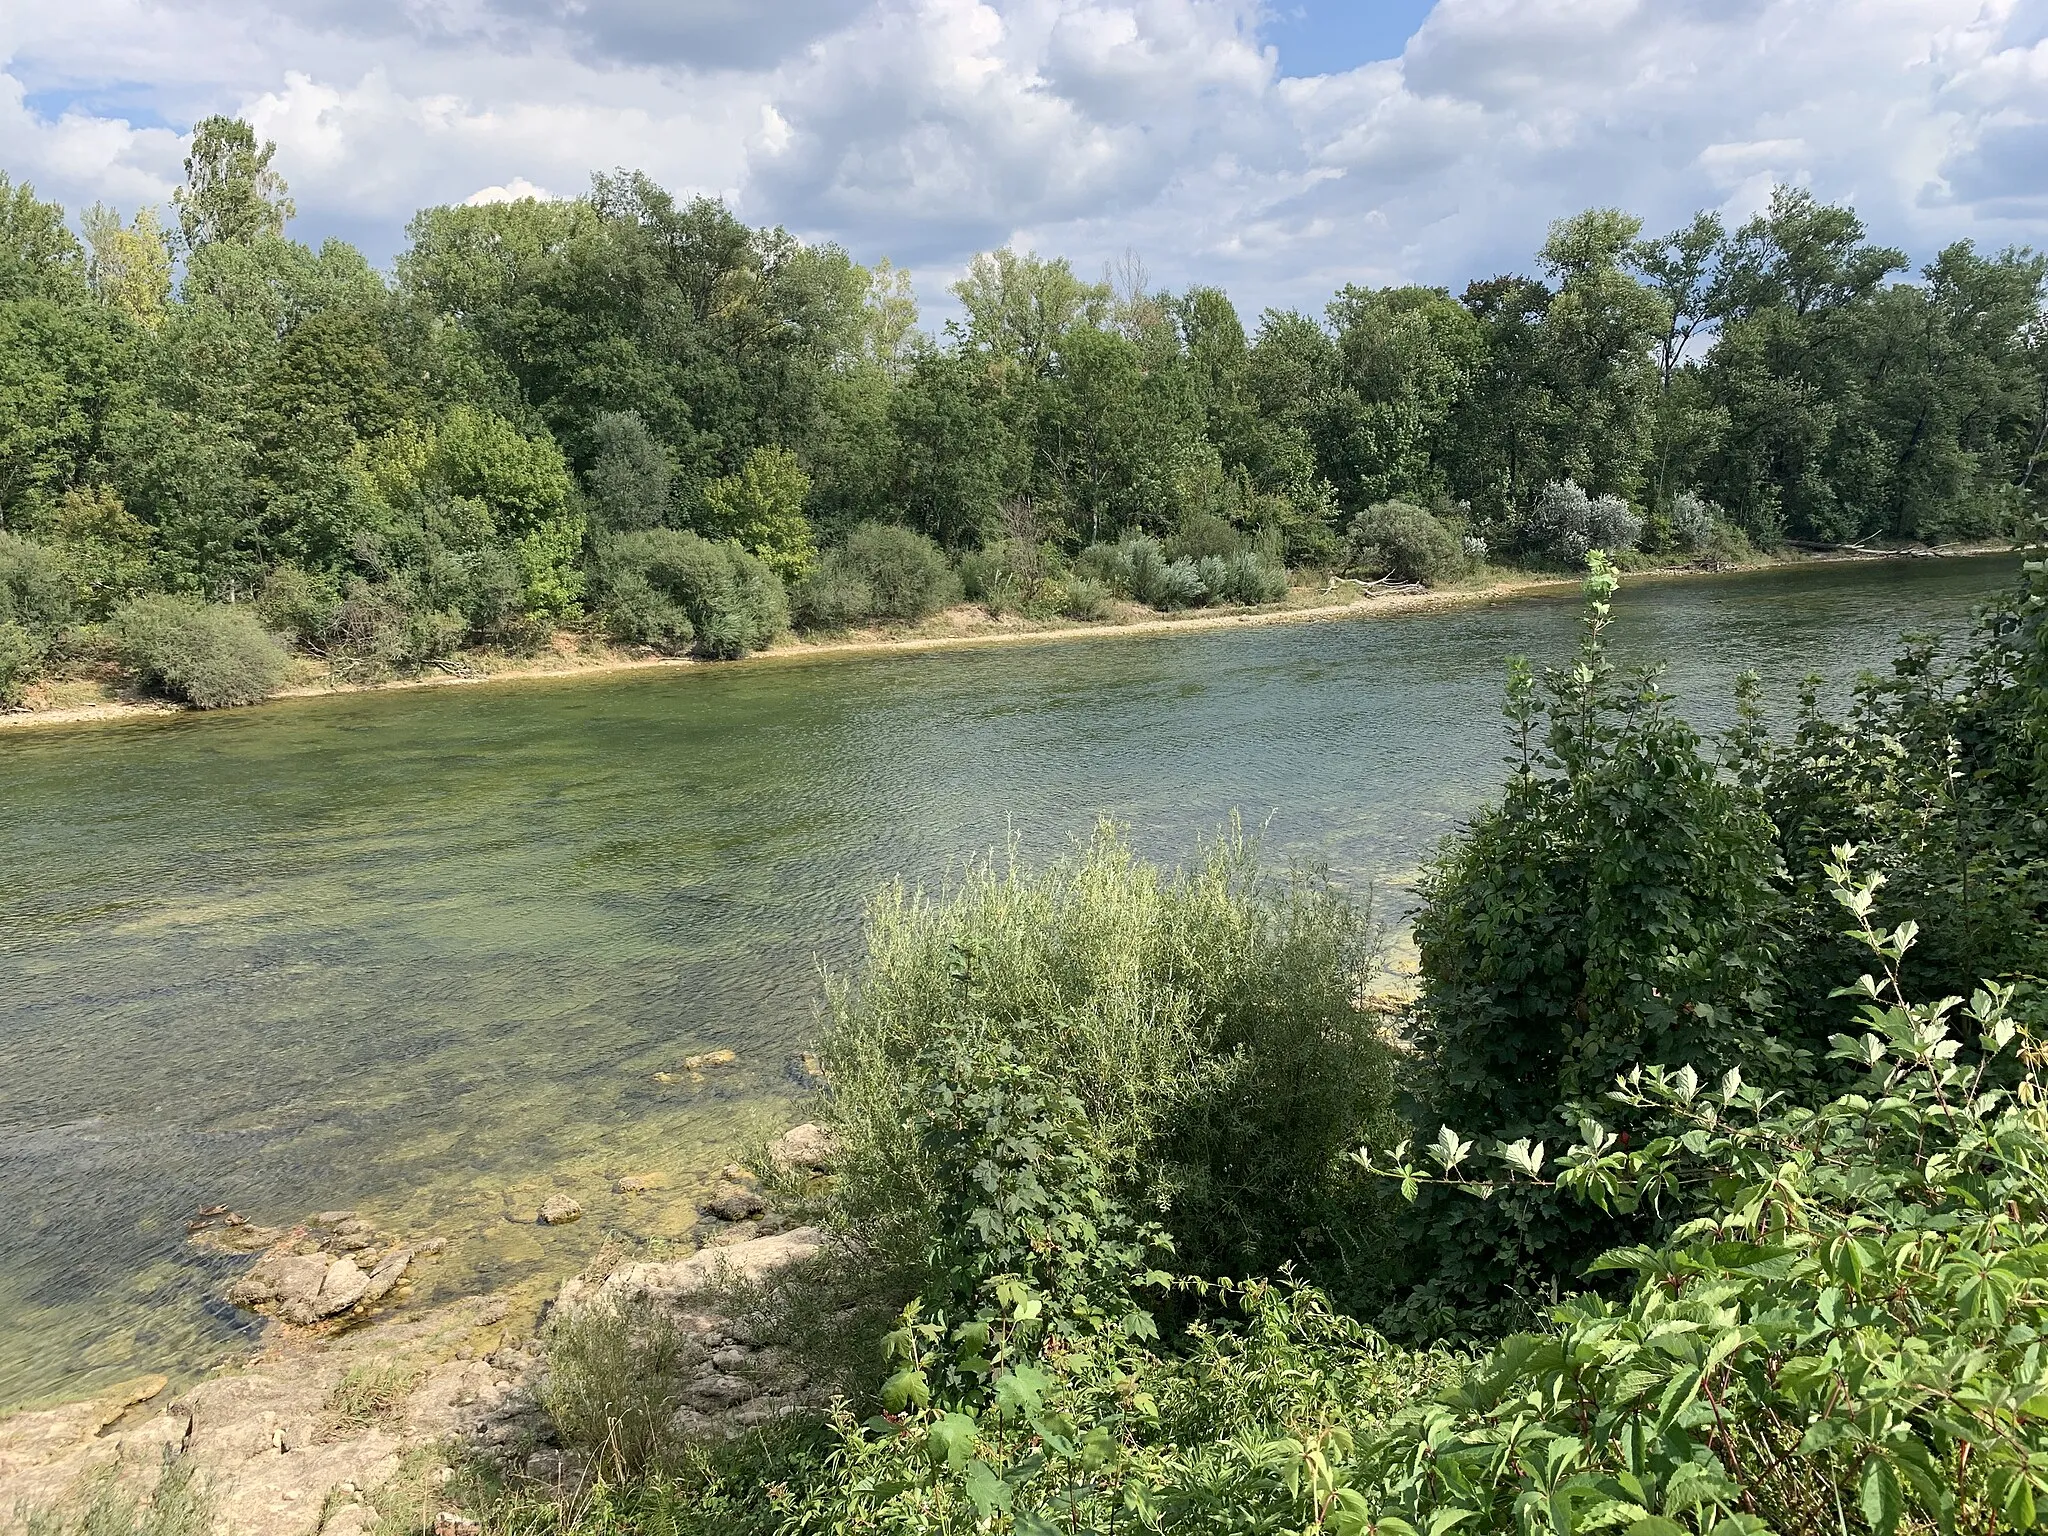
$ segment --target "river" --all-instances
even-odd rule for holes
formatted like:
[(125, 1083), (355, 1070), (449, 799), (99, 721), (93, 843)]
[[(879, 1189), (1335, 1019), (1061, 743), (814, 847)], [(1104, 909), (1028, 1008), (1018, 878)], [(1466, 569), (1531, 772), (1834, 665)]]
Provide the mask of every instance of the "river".
[[(421, 1294), (479, 1286), (538, 1289), (610, 1240), (651, 1252), (686, 1239), (689, 1191), (746, 1139), (778, 1130), (796, 1093), (783, 1069), (812, 1026), (819, 967), (855, 953), (862, 901), (893, 875), (930, 883), (1012, 833), (1032, 858), (1073, 843), (1102, 814), (1126, 821), (1144, 852), (1177, 859), (1239, 808), (1280, 856), (1319, 859), (1398, 922), (1406, 884), (1434, 844), (1500, 782), (1504, 744), (1498, 699), (1507, 654), (1562, 661), (1575, 643), (1575, 602), (1539, 595), (1461, 609), (1372, 619), (281, 701), (249, 710), (0, 735), (0, 1320), (0, 1406), (85, 1390), (145, 1370), (197, 1371), (248, 1344), (247, 1323), (214, 1299), (230, 1266), (185, 1244), (183, 1217), (218, 1201), (266, 1223), (346, 1204), (387, 1225), (452, 1237)], [(1670, 663), (1669, 684), (1703, 727), (1725, 722), (1733, 674), (1759, 668), (1780, 721), (1809, 671), (1842, 685), (1908, 630), (1954, 632), (2012, 570), (2007, 558), (1785, 568), (1731, 577), (1631, 582), (1617, 601), (1617, 650)], [(590, 1215), (574, 1228), (536, 1228), (532, 1210), (552, 1188), (578, 1196)], [(653, 1171), (675, 1181), (668, 1197), (611, 1195), (615, 1176)], [(679, 1059), (722, 1047), (739, 1063), (692, 1081)]]

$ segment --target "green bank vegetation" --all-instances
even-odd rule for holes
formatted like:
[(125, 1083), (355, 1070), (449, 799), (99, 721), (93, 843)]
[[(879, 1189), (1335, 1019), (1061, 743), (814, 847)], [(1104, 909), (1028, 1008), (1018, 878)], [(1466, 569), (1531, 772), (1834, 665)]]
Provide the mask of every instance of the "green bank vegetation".
[[(836, 1173), (788, 1194), (832, 1235), (824, 1256), (765, 1300), (771, 1318), (841, 1394), (834, 1409), (711, 1446), (622, 1433), (598, 1411), (569, 1434), (596, 1476), (570, 1503), (508, 1487), (491, 1517), (502, 1531), (792, 1533), (1318, 1533), (1710, 1536), (2030, 1530), (2048, 1516), (2048, 995), (2048, 562), (2037, 558), (1954, 651), (1912, 643), (1836, 717), (1809, 701), (1785, 737), (1766, 733), (1746, 683), (1735, 727), (1702, 740), (1648, 673), (1618, 672), (1605, 649), (1617, 573), (1594, 554), (1581, 653), (1563, 668), (1512, 670), (1505, 699), (1510, 773), (1501, 797), (1444, 846), (1422, 890), (1419, 998), (1361, 1006), (1376, 952), (1369, 917), (1311, 870), (1274, 876), (1236, 833), (1178, 874), (1136, 861), (1112, 829), (1043, 872), (991, 864), (935, 900), (889, 891), (872, 910), (865, 967), (828, 989), (823, 1111), (843, 1150)], [(559, 1327), (553, 1390), (665, 1420), (633, 1328)]]
[(916, 621), (963, 597), (1000, 614), (1097, 620), (1123, 602), (1163, 609), (1279, 602), (1294, 570), (1442, 584), (1502, 563), (1570, 570), (1595, 546), (1626, 562), (1728, 562), (1758, 544), (1998, 538), (2040, 505), (2048, 414), (2042, 259), (1952, 245), (1908, 281), (1903, 253), (1869, 243), (1854, 212), (1781, 188), (1767, 213), (1732, 231), (1708, 214), (1663, 237), (1614, 209), (1559, 220), (1529, 273), (1484, 277), (1463, 289), (1346, 287), (1317, 315), (1269, 310), (1249, 325), (1220, 289), (1158, 292), (1135, 261), (1093, 283), (1062, 261), (1007, 249), (978, 256), (954, 288), (960, 318), (921, 331), (906, 272), (739, 222), (717, 201), (679, 201), (641, 174), (599, 175), (584, 198), (425, 209), (389, 274), (344, 242), (296, 243), (286, 180), (245, 122), (214, 117), (199, 125), (172, 210), (66, 212), (0, 175), (0, 704), (19, 702), (34, 679), (107, 665), (195, 705), (232, 704), (276, 686), (287, 646), (342, 681), (461, 666), (464, 654), (536, 652), (557, 636), (722, 659), (757, 648), (780, 630)]

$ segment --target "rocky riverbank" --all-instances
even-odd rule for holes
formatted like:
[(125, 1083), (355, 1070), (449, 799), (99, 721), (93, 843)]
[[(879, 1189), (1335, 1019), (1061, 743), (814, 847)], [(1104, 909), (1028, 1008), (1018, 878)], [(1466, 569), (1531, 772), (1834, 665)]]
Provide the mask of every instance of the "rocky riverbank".
[[(0, 1532), (27, 1530), (36, 1511), (81, 1510), (95, 1499), (146, 1503), (173, 1473), (204, 1502), (206, 1531), (224, 1536), (349, 1536), (434, 1530), (465, 1536), (477, 1529), (467, 1509), (481, 1480), (521, 1479), (571, 1493), (584, 1473), (544, 1413), (548, 1334), (557, 1319), (636, 1308), (657, 1310), (679, 1332), (685, 1383), (677, 1428), (687, 1434), (720, 1434), (801, 1409), (816, 1399), (782, 1351), (729, 1305), (734, 1293), (820, 1251), (824, 1234), (781, 1218), (752, 1172), (733, 1164), (695, 1203), (701, 1247), (682, 1258), (640, 1261), (607, 1252), (538, 1306), (488, 1294), (425, 1309), (408, 1305), (411, 1268), (443, 1251), (444, 1240), (391, 1235), (349, 1210), (319, 1212), (287, 1228), (263, 1228), (217, 1206), (190, 1222), (189, 1240), (214, 1252), (250, 1255), (250, 1267), (227, 1285), (222, 1298), (265, 1319), (258, 1347), (241, 1361), (180, 1392), (163, 1375), (135, 1379), (81, 1401), (0, 1417)], [(824, 1171), (831, 1142), (817, 1126), (799, 1126), (768, 1147), (773, 1169), (798, 1176)]]

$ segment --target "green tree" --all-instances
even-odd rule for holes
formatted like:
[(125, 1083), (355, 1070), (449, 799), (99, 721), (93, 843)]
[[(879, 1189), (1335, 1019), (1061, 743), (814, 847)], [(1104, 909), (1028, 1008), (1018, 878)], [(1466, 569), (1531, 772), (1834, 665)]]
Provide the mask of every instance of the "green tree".
[(1709, 334), (1725, 297), (1726, 230), (1718, 214), (1701, 211), (1685, 227), (1659, 239), (1637, 241), (1629, 258), (1663, 303), (1664, 324), (1656, 345), (1658, 392), (1646, 500), (1652, 512), (1667, 519), (1674, 498), (1692, 483), (1700, 464), (1726, 427), (1726, 415), (1709, 400), (1700, 384), (1694, 345)]
[(761, 448), (751, 453), (739, 472), (704, 484), (697, 521), (700, 531), (714, 538), (733, 540), (769, 566), (785, 582), (797, 582), (817, 564), (817, 546), (803, 509), (811, 483), (792, 452), (781, 448)]
[(258, 143), (253, 128), (244, 120), (215, 115), (202, 120), (194, 127), (192, 144), (184, 162), (186, 184), (173, 192), (184, 248), (188, 254), (214, 243), (251, 244), (266, 237), (278, 238), (296, 210), (282, 176), (271, 167), (276, 150), (274, 142)]
[(153, 331), (163, 324), (172, 289), (172, 253), (153, 209), (138, 209), (131, 224), (124, 228), (116, 210), (98, 202), (81, 217), (90, 252), (87, 275), (94, 295), (104, 304), (143, 329)]

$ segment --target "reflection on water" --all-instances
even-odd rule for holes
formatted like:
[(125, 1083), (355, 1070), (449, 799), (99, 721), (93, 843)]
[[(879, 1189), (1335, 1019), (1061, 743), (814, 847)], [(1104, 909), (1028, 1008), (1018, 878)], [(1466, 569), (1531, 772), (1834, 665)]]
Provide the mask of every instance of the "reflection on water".
[[(183, 1243), (182, 1216), (219, 1200), (268, 1223), (334, 1204), (457, 1239), (431, 1286), (536, 1283), (577, 1263), (607, 1235), (656, 1243), (688, 1228), (687, 1186), (786, 1113), (785, 1060), (810, 1028), (818, 962), (850, 954), (863, 898), (892, 874), (929, 881), (1014, 829), (1032, 854), (1066, 845), (1102, 813), (1126, 820), (1147, 852), (1175, 858), (1239, 807), (1286, 853), (1325, 859), (1343, 882), (1399, 885), (1500, 777), (1502, 660), (1513, 651), (1560, 660), (1574, 643), (1574, 604), (1562, 596), (1368, 622), (1347, 622), (285, 702), (223, 716), (169, 718), (0, 738), (0, 1176), (11, 1234), (0, 1256), (0, 1404), (216, 1357), (235, 1342), (236, 1318), (204, 1300), (220, 1274)], [(1621, 650), (1670, 661), (1671, 683), (1703, 725), (1725, 720), (1729, 678), (1759, 667), (1782, 713), (1809, 670), (1839, 681), (1885, 656), (1902, 629), (1955, 630), (2010, 562), (1946, 560), (1632, 585), (1618, 602)], [(578, 1196), (592, 1215), (576, 1228), (535, 1228), (533, 1206), (553, 1186)], [(722, 1046), (740, 1053), (730, 1073), (656, 1083), (685, 1054)], [(609, 1194), (618, 1174), (660, 1170), (678, 1181), (671, 1198)]]

